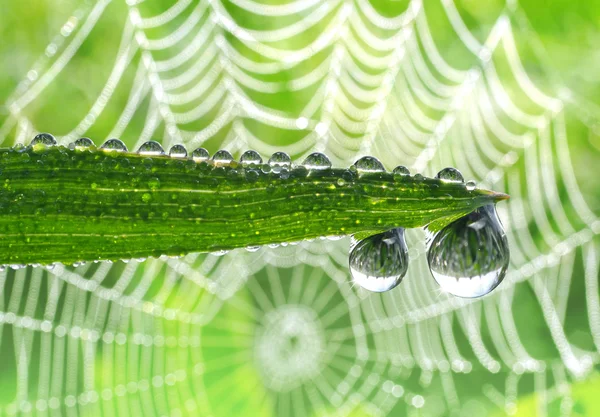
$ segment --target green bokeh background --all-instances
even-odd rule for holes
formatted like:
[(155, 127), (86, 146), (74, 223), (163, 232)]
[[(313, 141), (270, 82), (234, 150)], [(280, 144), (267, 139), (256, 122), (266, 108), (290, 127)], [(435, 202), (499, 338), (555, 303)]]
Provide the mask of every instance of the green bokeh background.
[[(448, 400), (444, 377), (435, 374), (429, 384), (422, 372), (384, 364), (381, 338), (408, 334), (368, 332), (363, 338), (341, 338), (340, 349), (355, 352), (361, 342), (368, 348), (369, 358), (360, 361), (360, 372), (340, 401), (315, 401), (311, 396), (314, 375), (308, 372), (298, 384), (305, 387), (300, 395), (278, 391), (265, 375), (255, 349), (268, 320), (261, 303), (279, 305), (278, 291), (290, 298), (310, 281), (329, 298), (321, 313), (342, 311), (332, 320), (327, 334), (334, 335), (367, 319), (367, 314), (352, 303), (349, 287), (337, 284), (343, 277), (330, 277), (320, 265), (260, 268), (230, 299), (196, 287), (181, 276), (193, 277), (195, 273), (167, 267), (168, 261), (151, 260), (143, 263), (116, 264), (103, 271), (101, 265), (91, 265), (71, 281), (35, 268), (4, 272), (0, 311), (5, 312), (0, 342), (0, 415), (108, 415), (317, 416), (338, 414), (348, 416), (406, 415), (499, 416), (515, 412), (517, 416), (550, 415), (598, 416), (600, 382), (596, 371), (556, 387), (556, 380), (548, 373), (546, 397), (535, 392), (535, 376), (527, 372), (519, 378), (515, 399), (508, 404), (496, 404), (485, 392), (501, 392), (514, 373), (507, 368), (494, 375), (477, 363), (469, 338), (455, 319), (451, 325), (461, 352), (474, 363), (470, 374), (450, 372), (459, 401)], [(570, 158), (581, 194), (597, 219), (600, 214), (600, 120), (600, 3), (593, 1), (547, 1), (525, 0), (518, 2), (464, 0), (455, 2), (463, 22), (478, 40), (483, 42), (501, 14), (508, 16), (524, 70), (539, 89), (563, 100)], [(0, 125), (3, 147), (29, 138), (36, 131), (48, 131), (61, 138), (79, 124), (97, 99), (112, 70), (130, 8), (123, 0), (110, 2), (81, 47), (39, 96), (18, 111), (29, 124), (19, 123), (8, 107), (23, 95), (20, 84), (39, 59), (45, 59), (49, 44), (59, 38), (64, 23), (80, 9), (85, 17), (94, 3), (70, 0), (40, 1), (4, 1), (0, 6)], [(159, 303), (164, 309), (197, 315), (198, 323), (146, 317), (135, 309), (111, 304), (84, 326), (104, 334), (110, 328), (127, 337), (127, 342), (89, 342), (77, 342), (75, 336), (52, 344), (52, 356), (43, 350), (45, 334), (6, 320), (6, 313), (43, 320), (51, 299), (59, 302), (52, 326), (72, 326), (76, 317), (97, 306), (89, 292), (76, 290), (87, 280), (104, 277), (96, 290), (117, 288), (130, 264), (131, 278), (120, 293), (131, 295), (151, 277), (151, 283), (141, 298), (144, 313)], [(563, 364), (532, 286), (524, 282), (516, 285), (511, 307), (521, 341), (532, 356), (547, 363), (548, 369)], [(283, 88), (272, 95), (244, 89), (252, 101), (294, 117), (302, 116), (301, 109), (317, 92), (317, 85), (297, 91), (286, 89), (288, 83), (318, 67), (334, 50), (327, 48), (310, 59), (270, 75), (251, 74), (255, 78)], [(586, 252), (576, 251), (564, 328), (567, 339), (578, 348), (594, 352), (597, 371), (598, 358), (586, 311), (586, 289), (583, 277)], [(424, 1), (428, 25), (442, 55), (454, 68), (467, 69), (478, 64), (451, 29), (438, 0)], [(102, 143), (124, 111), (142, 56), (135, 53), (105, 108), (84, 134)], [(297, 143), (307, 132), (276, 128), (246, 116), (241, 123), (259, 140), (275, 147)], [(259, 30), (277, 29), (293, 23), (297, 16), (276, 18), (250, 14), (225, 0), (222, 5), (242, 27)], [(206, 256), (193, 257), (187, 264), (208, 282), (221, 282), (236, 275), (236, 267), (253, 262), (251, 253), (231, 253), (227, 259), (234, 260), (228, 276), (220, 276)], [(520, 108), (538, 111), (536, 105), (524, 94), (502, 56), (494, 58), (502, 85)], [(121, 137), (131, 148), (147, 125), (151, 100), (145, 97)], [(332, 17), (325, 17), (309, 31), (273, 45), (291, 51), (309, 43), (325, 30)], [(325, 380), (344, 379), (358, 359), (341, 360), (333, 353)], [(404, 395), (392, 403), (365, 387), (372, 383), (383, 386), (385, 380), (403, 386)], [(383, 16), (396, 16), (409, 6), (405, 1), (370, 0), (373, 7)], [(203, 144), (212, 153), (224, 146), (234, 124), (230, 123), (212, 134)], [(194, 6), (166, 26), (145, 31), (150, 40), (165, 36), (188, 19)], [(271, 62), (225, 31), (224, 39), (243, 55), (257, 62)], [(205, 128), (224, 110), (220, 105), (181, 129), (195, 131)], [(172, 1), (146, 1), (138, 5), (142, 16), (156, 15), (173, 5)], [(583, 226), (561, 181), (559, 189), (565, 212), (578, 228)], [(372, 152), (387, 163), (410, 164), (405, 155), (387, 154), (381, 142)], [(191, 42), (193, 34), (175, 47), (151, 52), (156, 61), (172, 56)], [(25, 355), (30, 370), (24, 382), (17, 346), (26, 338), (31, 348)], [(63, 405), (69, 395), (94, 391), (101, 399), (79, 398), (77, 408)], [(549, 247), (533, 219), (525, 226), (538, 246)], [(61, 398), (61, 406), (39, 410), (35, 399), (52, 397)], [(155, 339), (149, 353), (134, 340), (139, 331)], [(52, 368), (54, 385), (50, 396), (43, 393), (44, 371)], [(494, 346), (494, 336), (484, 320), (480, 334), (486, 346)], [(161, 122), (152, 138), (168, 143), (165, 127)], [(410, 407), (415, 395), (425, 397), (424, 408)], [(208, 96), (223, 80), (222, 73), (199, 100)], [(430, 175), (440, 168), (435, 158), (425, 172)], [(326, 153), (336, 155), (336, 141), (328, 142)], [(527, 172), (525, 162), (518, 161), (513, 171)], [(338, 270), (344, 270), (345, 259), (332, 259)], [(325, 300), (315, 295), (308, 305)], [(213, 34), (201, 51), (216, 40)], [(198, 75), (198, 81), (210, 75), (208, 71)], [(191, 109), (190, 105), (177, 107), (179, 112)], [(60, 348), (76, 354), (59, 355)], [(521, 195), (529, 205), (539, 203)], [(62, 302), (77, 299), (75, 306)], [(95, 372), (83, 375), (90, 365)], [(291, 154), (297, 160), (304, 151)], [(598, 248), (597, 234), (591, 241)], [(361, 134), (351, 135), (360, 143)], [(503, 120), (517, 130), (514, 122)], [(517, 180), (526, 184), (526, 175)]]

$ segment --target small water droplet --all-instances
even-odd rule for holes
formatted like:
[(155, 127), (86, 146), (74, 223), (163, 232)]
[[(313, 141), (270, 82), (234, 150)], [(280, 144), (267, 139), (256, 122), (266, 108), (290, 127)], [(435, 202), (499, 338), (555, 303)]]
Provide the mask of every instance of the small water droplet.
[(477, 185), (475, 181), (471, 180), (465, 184), (467, 190), (470, 191), (474, 191), (476, 189)]
[(302, 163), (307, 169), (312, 170), (325, 170), (331, 168), (332, 164), (328, 157), (324, 154), (319, 152), (314, 152), (307, 156), (303, 163)]
[(429, 267), (435, 280), (444, 291), (460, 297), (472, 298), (480, 297), (489, 293), (500, 284), (504, 277), (508, 266), (510, 257), (508, 243), (504, 230), (497, 215), (494, 204), (479, 208), (467, 215), (453, 222), (435, 234), (428, 245), (427, 256)]
[(279, 169), (279, 174), (281, 179), (287, 179), (290, 177), (290, 173), (289, 170), (283, 167), (281, 167), (280, 171)]
[(385, 169), (381, 162), (376, 158), (371, 156), (366, 156), (361, 158), (354, 163), (354, 166), (359, 174), (372, 173), (376, 173), (385, 172)]
[(460, 171), (455, 168), (451, 167), (447, 167), (438, 172), (435, 178), (440, 179), (446, 182), (451, 182), (464, 183), (464, 179)]
[(398, 285), (407, 272), (409, 259), (403, 228), (395, 228), (382, 233), (370, 236), (353, 244), (350, 251), (349, 264), (353, 282), (363, 288), (375, 292), (382, 292), (390, 290)]
[(91, 148), (96, 147), (94, 143), (91, 139), (86, 137), (82, 137), (69, 144), (69, 148), (71, 149), (84, 148)]
[(247, 246), (246, 249), (248, 252), (254, 252), (258, 251), (261, 247), (262, 246)]
[(280, 166), (288, 167), (291, 166), (291, 159), (290, 157), (287, 153), (283, 152), (274, 152), (268, 161), (268, 163), (271, 167)]
[(158, 189), (159, 187), (160, 189), (160, 180), (157, 178), (150, 178), (147, 183), (148, 188), (153, 191)]
[(192, 153), (192, 157), (195, 161), (199, 162), (208, 160), (210, 156), (208, 151), (204, 148), (196, 148)]
[(229, 151), (225, 150), (218, 150), (214, 155), (212, 159), (214, 163), (219, 164), (227, 165), (229, 164), (233, 161), (233, 157)]
[(41, 133), (37, 135), (36, 135), (31, 142), (31, 146), (39, 145), (52, 146), (56, 145), (58, 143), (57, 142), (53, 135), (52, 135), (48, 133)]
[(126, 146), (121, 140), (117, 139), (109, 139), (101, 145), (101, 149), (109, 151), (123, 152), (127, 152), (127, 148)]
[(240, 162), (244, 165), (248, 165), (255, 164), (257, 165), (262, 163), (262, 158), (259, 153), (253, 150), (248, 150), (242, 154), (240, 158)]
[(171, 147), (169, 152), (169, 156), (175, 158), (183, 158), (187, 157), (187, 152), (186, 148), (182, 145), (178, 144)]
[(164, 150), (160, 143), (155, 141), (151, 140), (142, 144), (139, 148), (137, 152), (141, 155), (156, 156), (165, 154)]
[(346, 185), (346, 180), (342, 178), (338, 178), (337, 181), (337, 185), (341, 187), (345, 185)]
[(217, 256), (223, 256), (229, 253), (229, 250), (219, 250), (217, 251), (211, 252), (212, 255)]
[(408, 176), (411, 174), (410, 173), (409, 169), (405, 166), (399, 165), (392, 171), (392, 174), (395, 176), (399, 176), (401, 177)]

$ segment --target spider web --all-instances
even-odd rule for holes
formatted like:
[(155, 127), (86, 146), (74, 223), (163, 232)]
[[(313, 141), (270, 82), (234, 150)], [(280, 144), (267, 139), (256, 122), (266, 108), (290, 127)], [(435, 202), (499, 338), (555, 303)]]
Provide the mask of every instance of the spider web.
[[(510, 239), (511, 264), (507, 278), (492, 296), (468, 302), (439, 292), (427, 270), (423, 232), (414, 229), (407, 234), (411, 261), (405, 283), (387, 294), (370, 294), (348, 285), (347, 241), (320, 240), (254, 252), (234, 251), (222, 256), (194, 254), (181, 258), (0, 271), (0, 301), (2, 414), (69, 415), (340, 415), (485, 415), (499, 410), (515, 413), (517, 397), (534, 391), (540, 396), (540, 416), (557, 406), (565, 416), (571, 413), (570, 381), (585, 378), (600, 361), (599, 218), (586, 201), (570, 157), (568, 136), (594, 136), (600, 109), (582, 100), (556, 80), (523, 11), (513, 1), (478, 22), (467, 22), (463, 10), (450, 0), (399, 2), (391, 15), (366, 0), (296, 0), (277, 5), (254, 0), (206, 1), (178, 0), (167, 5), (135, 0), (124, 2), (102, 0), (77, 7), (6, 102), (7, 112), (0, 121), (0, 144), (27, 143), (40, 129), (56, 133), (62, 145), (88, 134), (97, 141), (120, 136), (133, 150), (149, 139), (238, 153), (252, 147), (264, 155), (283, 150), (297, 160), (315, 150), (325, 152), (336, 165), (348, 165), (361, 155), (376, 155), (389, 169), (400, 163), (429, 176), (444, 166), (455, 166), (482, 185), (512, 195), (510, 202), (497, 207)], [(103, 42), (112, 55), (85, 59), (85, 51)], [(63, 95), (80, 99), (67, 111), (50, 106)], [(529, 61), (538, 63), (534, 78), (527, 70)], [(75, 85), (84, 79), (85, 95)]]

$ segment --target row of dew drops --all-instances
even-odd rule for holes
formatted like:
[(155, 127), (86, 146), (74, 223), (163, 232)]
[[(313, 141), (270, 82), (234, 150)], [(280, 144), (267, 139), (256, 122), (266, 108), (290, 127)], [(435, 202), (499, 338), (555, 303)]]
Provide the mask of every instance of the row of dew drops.
[[(504, 278), (509, 262), (509, 251), (507, 239), (494, 205), (490, 204), (479, 208), (467, 215), (453, 222), (434, 234), (428, 232), (427, 257), (429, 268), (435, 280), (443, 291), (461, 297), (471, 298), (486, 295), (496, 288)], [(409, 258), (404, 228), (396, 228), (358, 240), (351, 238), (349, 265), (353, 283), (367, 290), (375, 292), (386, 292), (398, 286), (408, 271)], [(358, 173), (369, 173), (386, 172), (382, 163), (374, 157), (366, 156), (356, 161), (353, 167)], [(307, 156), (302, 165), (309, 170), (322, 170), (331, 168), (332, 164), (326, 155), (316, 152)], [(280, 173), (292, 164), (290, 156), (283, 152), (275, 152), (267, 163), (276, 172)], [(463, 175), (456, 169), (448, 167), (436, 174), (437, 179), (448, 182), (464, 183)], [(138, 154), (156, 156), (166, 155), (161, 145), (155, 141), (147, 141), (139, 147)], [(118, 139), (108, 139), (99, 149), (121, 152), (127, 152), (127, 146)], [(31, 142), (32, 146), (39, 145), (52, 146), (57, 144), (55, 138), (46, 132), (36, 136)], [(240, 164), (262, 164), (262, 158), (256, 151), (250, 150), (241, 155)], [(230, 164), (234, 159), (227, 150), (220, 150), (213, 155), (212, 161), (217, 164)], [(174, 158), (185, 158), (189, 155), (184, 145), (173, 145), (167, 155)], [(96, 147), (90, 138), (81, 138), (68, 145), (71, 149)], [(209, 161), (210, 155), (205, 148), (197, 148), (190, 156), (197, 161)], [(391, 172), (395, 175), (407, 176), (411, 173), (405, 166), (398, 166)], [(472, 180), (465, 184), (467, 190), (473, 190), (476, 186)], [(246, 249), (255, 252), (259, 247), (252, 246)], [(279, 246), (274, 244), (269, 247)]]
[[(142, 144), (137, 150), (138, 154), (148, 156), (168, 156), (172, 158), (186, 158), (190, 156), (195, 162), (211, 161), (215, 164), (226, 165), (235, 161), (232, 155), (228, 150), (219, 150), (211, 158), (209, 152), (204, 148), (197, 148), (189, 156), (187, 150), (182, 144), (177, 144), (171, 147), (167, 153), (159, 142), (151, 140)], [(357, 160), (350, 169), (360, 174), (381, 173), (386, 171), (383, 165), (377, 158), (370, 156), (364, 156)], [(274, 152), (264, 167), (271, 172), (284, 175), (292, 165), (291, 157), (286, 152)], [(316, 151), (307, 156), (301, 165), (308, 170), (326, 170), (332, 168), (331, 160), (324, 154)], [(127, 146), (120, 139), (108, 139), (98, 148), (105, 151), (128, 152)], [(261, 165), (263, 160), (260, 154), (253, 150), (248, 150), (241, 155), (239, 161), (243, 165)], [(55, 146), (57, 142), (53, 135), (46, 133), (39, 133), (31, 142), (31, 146)], [(67, 146), (71, 149), (97, 148), (90, 138), (79, 138)], [(462, 179), (460, 172), (453, 168), (446, 168), (441, 176), (436, 177), (451, 181), (458, 175)], [(398, 177), (407, 177), (411, 175), (407, 167), (400, 165), (393, 169), (392, 174)], [(466, 189), (471, 191), (476, 188), (476, 184), (473, 180), (465, 183)], [(414, 174), (415, 179), (421, 179), (426, 178), (419, 174)]]

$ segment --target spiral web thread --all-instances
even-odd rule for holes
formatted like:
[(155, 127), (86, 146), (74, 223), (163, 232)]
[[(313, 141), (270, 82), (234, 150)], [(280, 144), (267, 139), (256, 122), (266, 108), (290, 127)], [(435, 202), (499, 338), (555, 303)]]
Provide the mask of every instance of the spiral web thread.
[[(276, 6), (252, 0), (175, 1), (160, 11), (149, 2), (130, 0), (126, 3), (101, 0), (75, 10), (6, 103), (8, 113), (0, 123), (0, 143), (27, 143), (39, 130), (35, 108), (46, 101), (45, 90), (67, 77), (83, 43), (102, 41), (95, 32), (104, 19), (122, 16), (119, 40), (103, 85), (70, 130), (56, 133), (62, 145), (86, 135), (99, 119), (114, 118), (102, 139), (121, 137), (133, 150), (148, 139), (160, 140), (165, 147), (178, 143), (239, 152), (252, 148), (265, 155), (283, 150), (298, 160), (314, 150), (325, 152), (336, 166), (349, 164), (362, 155), (375, 155), (389, 168), (400, 163), (429, 176), (444, 166), (455, 166), (482, 185), (512, 195), (510, 203), (498, 207), (511, 244), (511, 266), (505, 282), (489, 298), (467, 301), (441, 294), (431, 280), (424, 256), (423, 233), (415, 230), (408, 234), (411, 262), (404, 284), (385, 294), (368, 294), (348, 284), (347, 241), (322, 240), (255, 252), (235, 251), (222, 256), (192, 254), (183, 258), (0, 271), (3, 386), (10, 387), (2, 398), (1, 415), (384, 415), (396, 412), (430, 415), (483, 415), (494, 408), (514, 413), (518, 394), (536, 391), (541, 416), (558, 403), (562, 416), (571, 414), (570, 382), (587, 376), (600, 360), (600, 307), (598, 280), (600, 221), (581, 194), (569, 154), (568, 131), (591, 132), (600, 114), (592, 104), (584, 105), (548, 73), (533, 80), (518, 53), (526, 45), (529, 58), (545, 56), (518, 5), (511, 1), (489, 22), (470, 28), (453, 1), (399, 3), (395, 16), (384, 16), (368, 0), (340, 1), (295, 0)], [(585, 318), (569, 329), (569, 296), (576, 291), (585, 294)], [(528, 328), (535, 324), (552, 352), (536, 356)], [(525, 326), (518, 315), (524, 302), (536, 307)], [(574, 330), (591, 335), (588, 345), (568, 340)], [(487, 383), (472, 385), (477, 374)], [(552, 79), (553, 89), (541, 89)]]

